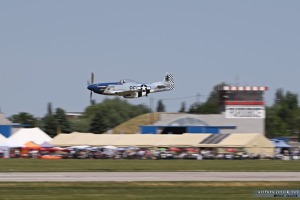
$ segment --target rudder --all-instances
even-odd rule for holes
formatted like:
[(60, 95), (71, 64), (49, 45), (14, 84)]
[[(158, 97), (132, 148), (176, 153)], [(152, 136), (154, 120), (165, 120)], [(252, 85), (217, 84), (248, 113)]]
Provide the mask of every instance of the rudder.
[(174, 89), (175, 81), (174, 83), (174, 78), (173, 74), (167, 73), (164, 78), (164, 82), (168, 84), (170, 88), (170, 90)]

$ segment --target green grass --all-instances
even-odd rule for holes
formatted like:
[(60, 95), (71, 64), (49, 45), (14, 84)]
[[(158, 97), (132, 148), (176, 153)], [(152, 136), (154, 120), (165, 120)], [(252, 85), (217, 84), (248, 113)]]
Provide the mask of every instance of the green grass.
[[(46, 182), (40, 183), (32, 182), (0, 182), (0, 200), (53, 200), (59, 199), (68, 200), (99, 200), (112, 200), (117, 199), (122, 200), (151, 199), (170, 199), (174, 200), (191, 199), (207, 199), (205, 200), (220, 199), (236, 200), (261, 199), (255, 197), (255, 190), (282, 190), (289, 189), (294, 190), (300, 188), (300, 182)], [(46, 171), (50, 172), (77, 171), (300, 171), (300, 161), (264, 160), (204, 160), (200, 161), (196, 160), (49, 160), (27, 159), (0, 159), (0, 172), (41, 172)]]
[(95, 172), (99, 171), (109, 172), (113, 171), (117, 172), (122, 171), (169, 171), (173, 172), (178, 171), (300, 171), (300, 161), (267, 160), (93, 160), (95, 159), (87, 160), (74, 159), (60, 160), (51, 160), (29, 159), (0, 159), (0, 172), (64, 172), (68, 171), (73, 172), (79, 171), (86, 172), (92, 171)]
[(300, 189), (300, 182), (216, 182), (125, 182), (94, 182), (74, 183), (70, 182), (28, 183), (9, 183), (0, 183), (0, 200), (50, 200), (58, 199), (69, 200), (100, 200), (111, 200), (116, 199), (125, 200), (148, 199), (148, 200), (157, 199), (170, 199), (174, 200), (191, 199), (203, 199), (207, 200), (216, 199), (240, 200), (257, 199), (263, 199), (261, 198), (255, 198), (255, 190), (271, 190), (275, 189), (279, 190), (288, 189)]
[(117, 134), (121, 133), (126, 134), (134, 134), (138, 132), (139, 132), (141, 123), (142, 124), (145, 125), (149, 125), (154, 123), (158, 121), (161, 113), (155, 112), (151, 113), (148, 113), (138, 116), (127, 121), (119, 125), (112, 130), (113, 134)]

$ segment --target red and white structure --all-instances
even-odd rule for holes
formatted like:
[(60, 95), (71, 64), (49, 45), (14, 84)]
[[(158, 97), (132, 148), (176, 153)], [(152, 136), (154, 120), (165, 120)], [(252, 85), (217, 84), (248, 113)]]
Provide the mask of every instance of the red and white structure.
[(225, 117), (228, 118), (265, 118), (265, 111), (264, 92), (268, 90), (268, 87), (262, 86), (223, 86), (219, 89), (220, 101), (220, 105), (221, 109), (225, 112)]

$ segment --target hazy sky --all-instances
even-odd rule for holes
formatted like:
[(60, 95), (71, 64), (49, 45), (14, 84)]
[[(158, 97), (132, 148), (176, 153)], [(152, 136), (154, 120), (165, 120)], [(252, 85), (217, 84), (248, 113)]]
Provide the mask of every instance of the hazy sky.
[[(117, 0), (107, 1), (93, 0), (25, 1), (14, 1), (0, 1), (0, 67), (1, 71), (0, 84), (0, 108), (8, 116), (22, 112), (27, 112), (40, 117), (46, 115), (48, 102), (52, 103), (54, 109), (59, 107), (68, 112), (82, 112), (89, 104), (89, 92), (86, 88), (91, 72), (95, 73), (95, 82), (118, 81), (125, 78), (143, 82), (161, 81), (166, 72), (173, 72), (175, 79), (175, 90), (168, 92), (149, 94), (156, 101), (162, 98), (168, 112), (178, 111), (184, 100), (188, 106), (197, 100), (196, 95), (201, 94), (200, 101), (204, 102), (214, 86), (222, 82), (233, 84), (257, 86), (268, 86), (269, 90), (266, 94), (267, 105), (272, 105), (276, 89), (280, 88), (299, 94), (300, 58), (300, 1), (254, 0), (249, 1), (213, 0), (202, 1), (198, 0), (181, 1), (173, 0), (153, 0), (149, 1)], [(149, 97), (127, 100), (131, 103), (151, 105)], [(95, 101), (100, 102), (106, 97), (94, 94)], [(191, 98), (179, 99), (183, 97)]]

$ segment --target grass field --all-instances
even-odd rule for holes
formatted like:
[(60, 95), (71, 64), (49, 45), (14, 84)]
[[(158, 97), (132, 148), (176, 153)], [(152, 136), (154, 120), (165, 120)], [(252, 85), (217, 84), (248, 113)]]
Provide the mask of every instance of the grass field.
[(255, 198), (255, 190), (278, 190), (289, 189), (294, 190), (300, 188), (300, 182), (216, 182), (142, 182), (132, 182), (124, 183), (106, 182), (72, 183), (60, 182), (58, 183), (0, 183), (0, 199), (3, 200), (53, 200), (55, 199), (70, 200), (82, 199), (87, 200), (111, 200), (115, 199), (124, 200), (147, 199), (170, 199), (174, 200), (191, 199), (203, 199), (207, 200), (216, 199), (240, 200), (257, 199), (263, 199), (261, 198)]
[[(150, 199), (170, 199), (174, 200), (191, 199), (227, 199), (233, 200), (264, 199), (255, 197), (255, 190), (284, 190), (289, 189), (293, 190), (300, 189), (300, 182), (46, 182), (42, 183), (20, 182), (0, 182), (0, 200), (55, 200), (53, 199), (71, 200), (81, 199), (88, 200), (110, 200), (117, 199), (121, 200)], [(85, 172), (96, 171), (154, 171), (300, 171), (300, 161), (264, 160), (164, 160), (63, 160), (16, 159), (15, 159), (0, 159), (0, 172), (63, 172), (68, 171), (72, 172), (81, 171)]]
[(159, 120), (160, 114), (161, 113), (155, 112), (151, 113), (148, 113), (140, 115), (125, 122), (112, 129), (112, 133), (117, 134), (123, 133), (124, 134), (131, 134), (139, 132), (141, 123), (142, 124), (145, 125), (149, 125), (154, 123)]
[(95, 171), (93, 172), (102, 171), (106, 172), (117, 171), (172, 171), (170, 172), (179, 171), (300, 171), (300, 161), (267, 160), (95, 160), (93, 159), (89, 160), (69, 159), (63, 160), (52, 160), (30, 159), (0, 159), (0, 172), (64, 172), (68, 171), (72, 172), (81, 171)]

